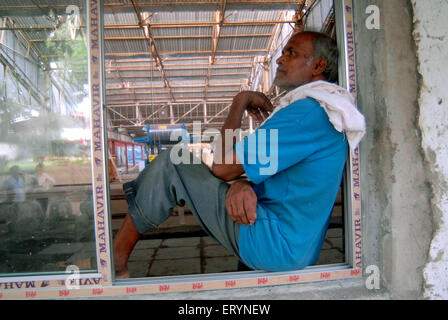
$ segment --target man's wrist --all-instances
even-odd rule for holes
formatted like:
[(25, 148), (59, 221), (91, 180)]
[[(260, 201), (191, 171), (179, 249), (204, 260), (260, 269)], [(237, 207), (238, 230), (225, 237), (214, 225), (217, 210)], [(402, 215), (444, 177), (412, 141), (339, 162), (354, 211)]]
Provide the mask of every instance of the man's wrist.
[(247, 96), (247, 92), (239, 92), (233, 99), (232, 106), (230, 107), (234, 110), (232, 111), (238, 112), (238, 111), (242, 114), (246, 109), (248, 105), (249, 100)]

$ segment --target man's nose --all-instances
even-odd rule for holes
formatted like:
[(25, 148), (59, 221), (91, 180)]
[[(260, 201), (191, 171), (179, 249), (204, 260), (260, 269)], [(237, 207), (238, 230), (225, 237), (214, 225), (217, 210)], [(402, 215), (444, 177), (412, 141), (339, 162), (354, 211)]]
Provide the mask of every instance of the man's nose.
[(283, 61), (284, 55), (281, 55), (276, 61), (277, 64), (279, 65), (283, 63)]

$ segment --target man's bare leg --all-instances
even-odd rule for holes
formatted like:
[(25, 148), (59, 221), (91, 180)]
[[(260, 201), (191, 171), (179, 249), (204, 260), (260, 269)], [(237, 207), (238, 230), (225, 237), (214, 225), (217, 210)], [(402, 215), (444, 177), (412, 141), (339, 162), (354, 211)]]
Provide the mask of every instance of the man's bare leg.
[(137, 242), (141, 238), (141, 234), (137, 230), (134, 225), (130, 215), (127, 213), (122, 225), (114, 239), (113, 243), (114, 249), (114, 255), (115, 277), (118, 278), (125, 278), (129, 277), (130, 273), (127, 267), (127, 262), (132, 251)]

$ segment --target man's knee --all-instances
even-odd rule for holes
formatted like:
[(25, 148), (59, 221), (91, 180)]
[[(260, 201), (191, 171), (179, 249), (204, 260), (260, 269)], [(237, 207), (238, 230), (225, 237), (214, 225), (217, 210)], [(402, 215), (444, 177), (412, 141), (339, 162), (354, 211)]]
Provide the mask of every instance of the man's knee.
[(189, 151), (189, 149), (184, 146), (180, 144), (179, 144), (166, 151), (168, 152), (169, 159), (173, 165), (180, 165), (184, 164), (185, 165), (202, 163), (199, 161), (195, 161), (193, 154)]
[[(192, 176), (203, 175), (204, 167), (200, 160), (196, 159), (194, 155), (187, 149), (177, 149), (172, 148), (172, 149), (165, 150), (158, 155), (151, 163), (149, 166), (153, 168), (149, 170), (163, 171), (166, 172), (167, 170), (171, 172), (172, 170), (185, 172)], [(205, 170), (209, 173), (209, 170)]]
[(161, 152), (149, 165), (150, 166), (159, 166), (157, 165), (166, 166), (172, 164), (172, 162), (170, 158), (170, 151), (169, 149)]

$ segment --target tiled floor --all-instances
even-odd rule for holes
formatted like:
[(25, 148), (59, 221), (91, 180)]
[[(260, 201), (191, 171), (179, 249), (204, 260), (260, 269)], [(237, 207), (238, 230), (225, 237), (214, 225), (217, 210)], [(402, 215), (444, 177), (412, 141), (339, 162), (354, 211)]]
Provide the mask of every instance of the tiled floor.
[[(172, 216), (155, 230), (145, 234), (143, 239), (137, 244), (129, 260), (128, 265), (132, 278), (211, 273), (233, 272), (238, 270), (238, 260), (202, 231), (196, 220), (189, 210), (176, 208)], [(9, 240), (8, 245), (0, 246), (0, 273), (28, 272), (27, 270), (52, 272), (57, 271), (64, 271), (67, 266), (74, 264), (82, 270), (96, 270), (96, 256), (93, 229), (87, 233), (88, 237), (79, 237), (79, 229), (68, 230), (64, 228), (64, 238), (38, 239), (32, 239), (22, 242), (12, 241), (7, 234), (0, 233), (1, 240)], [(333, 211), (329, 229), (318, 260), (317, 264), (329, 264), (343, 262), (344, 257), (341, 207), (336, 205)], [(123, 195), (121, 184), (116, 184), (111, 188), (112, 234), (115, 235), (121, 225), (127, 210), (127, 205)], [(76, 236), (70, 237), (71, 233)]]
[[(238, 259), (221, 246), (213, 239), (207, 236), (200, 237), (191, 237), (164, 239), (152, 239), (139, 241), (131, 255), (128, 264), (132, 278), (196, 274), (230, 272), (238, 271)], [(343, 261), (343, 252), (342, 229), (329, 229), (317, 264), (326, 264), (339, 263)]]
[(238, 259), (221, 246), (210, 237), (205, 236), (203, 237), (192, 237), (165, 239), (159, 239), (141, 240), (134, 249), (130, 257), (128, 264), (132, 277), (163, 276), (209, 273), (237, 271)]
[(344, 257), (343, 228), (332, 228), (328, 230), (316, 265), (340, 263), (344, 261)]
[[(128, 264), (132, 278), (181, 275), (210, 273), (233, 272), (238, 270), (238, 259), (228, 252), (210, 237), (206, 236), (191, 213), (186, 210), (183, 214), (176, 210), (174, 215), (166, 221), (156, 230), (145, 235), (144, 240), (139, 241), (131, 254)], [(342, 219), (342, 210), (340, 206), (335, 206), (328, 231), (317, 264), (330, 264), (343, 262), (344, 254)], [(112, 222), (113, 236), (117, 232), (121, 225), (124, 215), (127, 211), (127, 203), (121, 196), (121, 186), (113, 186), (112, 190), (113, 200), (111, 206), (113, 218)]]
[[(131, 255), (128, 264), (132, 278), (217, 273), (238, 271), (238, 260), (210, 237), (206, 236), (204, 232), (197, 231), (198, 226), (192, 225), (192, 216), (187, 214), (183, 218), (187, 223), (183, 226), (171, 227), (181, 218), (175, 216), (166, 224), (167, 228), (161, 228), (158, 233), (146, 234), (144, 238), (138, 242)], [(31, 270), (64, 270), (66, 266), (74, 264), (82, 270), (89, 270), (95, 267), (95, 252), (94, 241), (88, 242), (70, 242), (52, 243), (45, 247), (40, 247), (32, 252), (34, 264), (39, 263), (39, 268)], [(326, 264), (339, 263), (343, 261), (343, 252), (342, 229), (333, 228), (328, 230), (317, 264)], [(1, 270), (8, 270), (8, 263), (18, 268), (23, 264), (29, 265), (30, 261), (28, 254), (21, 253), (10, 257), (10, 262), (4, 259), (0, 263)], [(113, 219), (113, 235), (117, 232), (122, 219)], [(171, 232), (174, 230), (182, 230), (182, 232)]]

